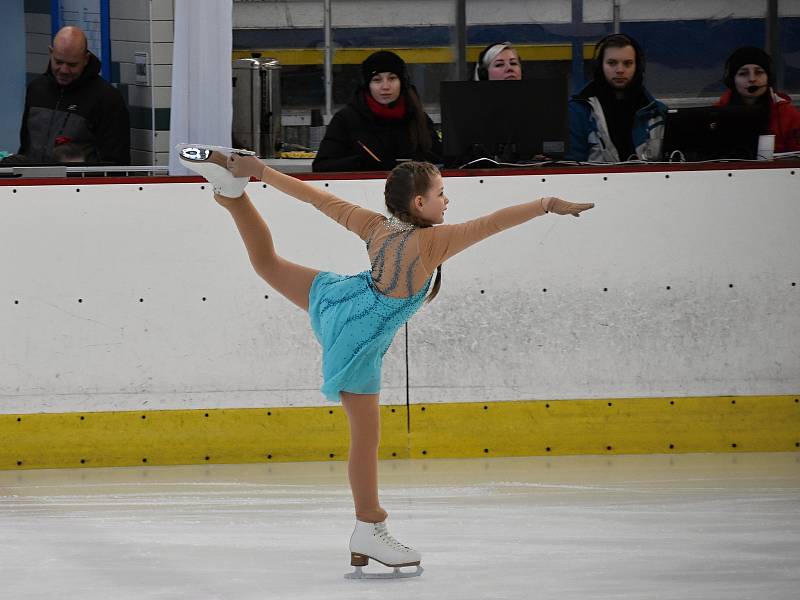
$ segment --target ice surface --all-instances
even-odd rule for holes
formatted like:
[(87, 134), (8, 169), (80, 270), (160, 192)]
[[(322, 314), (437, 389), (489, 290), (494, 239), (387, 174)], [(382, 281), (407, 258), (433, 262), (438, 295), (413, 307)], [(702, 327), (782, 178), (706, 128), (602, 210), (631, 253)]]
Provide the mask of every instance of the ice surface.
[(0, 471), (0, 597), (4, 599), (264, 599), (268, 598), (409, 600), (461, 598), (624, 599), (796, 599), (800, 585), (800, 453), (646, 456), (515, 458), (463, 460), (394, 461), (381, 463), (382, 501), (390, 512), (389, 529), (400, 541), (423, 552), (423, 576), (393, 581), (343, 579), (350, 568), (347, 544), (354, 521), (344, 462), (23, 471)]

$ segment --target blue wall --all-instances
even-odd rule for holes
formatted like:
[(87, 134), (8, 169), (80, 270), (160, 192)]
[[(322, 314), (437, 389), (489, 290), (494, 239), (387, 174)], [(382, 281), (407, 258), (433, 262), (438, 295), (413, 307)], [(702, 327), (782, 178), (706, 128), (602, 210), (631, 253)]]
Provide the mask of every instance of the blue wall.
[(4, 51), (3, 61), (4, 67), (3, 90), (0, 94), (0, 151), (15, 152), (19, 146), (19, 131), (24, 104), (26, 59), (25, 54), (26, 47), (25, 38), (24, 0), (3, 0), (3, 13), (0, 22), (0, 37), (3, 41)]

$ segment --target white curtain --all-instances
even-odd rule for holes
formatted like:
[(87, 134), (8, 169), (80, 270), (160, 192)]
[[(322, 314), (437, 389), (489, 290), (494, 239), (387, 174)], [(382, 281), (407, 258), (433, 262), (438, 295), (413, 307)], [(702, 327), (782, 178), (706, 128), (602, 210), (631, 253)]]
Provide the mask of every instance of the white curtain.
[(231, 146), (232, 110), (232, 0), (174, 0), (174, 36), (172, 90), (170, 126), (170, 154), (169, 167), (171, 175), (181, 175), (190, 173), (178, 162), (174, 146), (179, 143), (200, 143), (225, 146)]

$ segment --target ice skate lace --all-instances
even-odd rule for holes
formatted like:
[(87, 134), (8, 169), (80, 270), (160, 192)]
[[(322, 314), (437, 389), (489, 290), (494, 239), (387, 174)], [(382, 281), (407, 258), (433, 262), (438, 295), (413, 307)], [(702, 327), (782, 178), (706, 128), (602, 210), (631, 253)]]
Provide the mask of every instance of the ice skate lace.
[(408, 552), (412, 550), (398, 541), (388, 532), (386, 525), (382, 523), (375, 524), (375, 529), (373, 535), (382, 543), (398, 551)]

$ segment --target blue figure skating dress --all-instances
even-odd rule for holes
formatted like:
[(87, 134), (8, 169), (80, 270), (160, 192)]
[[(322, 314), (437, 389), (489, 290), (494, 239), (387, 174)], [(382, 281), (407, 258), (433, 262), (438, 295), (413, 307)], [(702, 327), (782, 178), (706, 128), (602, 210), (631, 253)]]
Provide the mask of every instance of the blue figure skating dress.
[(428, 286), (424, 287), (412, 296), (401, 298), (395, 298), (383, 294), (376, 288), (369, 270), (355, 275), (346, 276), (328, 272), (320, 272), (313, 282), (310, 294), (309, 314), (314, 332), (323, 350), (323, 375), (324, 381), (321, 391), (328, 400), (340, 401), (339, 391), (345, 391), (358, 394), (374, 394), (380, 392), (382, 361), (397, 331), (423, 304)]

